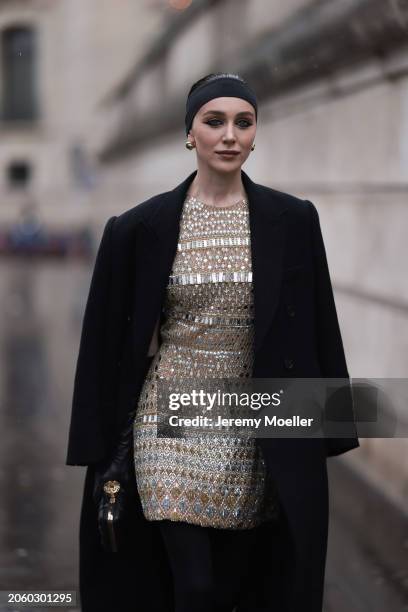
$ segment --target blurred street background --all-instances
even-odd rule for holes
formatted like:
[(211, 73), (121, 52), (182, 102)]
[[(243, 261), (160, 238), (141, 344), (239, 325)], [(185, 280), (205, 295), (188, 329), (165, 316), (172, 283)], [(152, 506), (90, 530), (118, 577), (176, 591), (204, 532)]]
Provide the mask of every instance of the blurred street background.
[[(173, 188), (195, 169), (195, 154), (185, 149), (184, 114), (186, 96), (193, 82), (213, 71), (238, 72), (252, 84), (260, 103), (256, 148), (243, 168), (254, 181), (313, 201), (319, 212), (350, 376), (354, 378), (408, 378), (408, 0), (15, 0), (0, 1), (0, 590), (78, 590), (78, 533), (80, 506), (85, 468), (65, 466), (72, 389), (82, 320), (96, 250), (106, 221), (155, 194)], [(408, 612), (408, 439), (361, 439), (361, 448), (329, 460), (331, 516), (324, 612)], [(408, 423), (408, 405), (397, 417)]]

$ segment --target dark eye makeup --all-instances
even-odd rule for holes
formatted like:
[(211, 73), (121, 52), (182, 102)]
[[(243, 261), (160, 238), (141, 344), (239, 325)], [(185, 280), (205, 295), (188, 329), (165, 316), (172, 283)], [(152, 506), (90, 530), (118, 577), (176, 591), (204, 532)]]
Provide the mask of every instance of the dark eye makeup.
[[(217, 127), (217, 124), (212, 123), (215, 122), (222, 122), (222, 120), (214, 118), (215, 119), (212, 119), (205, 121), (205, 123), (213, 127)], [(246, 125), (240, 127), (244, 127), (244, 128), (248, 127), (252, 125), (252, 122), (248, 120), (244, 119), (240, 119), (239, 118), (238, 123), (240, 123), (244, 122)]]

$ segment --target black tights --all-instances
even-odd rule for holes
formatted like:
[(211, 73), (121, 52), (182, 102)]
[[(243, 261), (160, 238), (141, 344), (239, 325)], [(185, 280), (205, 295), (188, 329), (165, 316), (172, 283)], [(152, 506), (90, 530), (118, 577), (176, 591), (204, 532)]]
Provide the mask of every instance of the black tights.
[(248, 583), (246, 577), (253, 562), (252, 550), (258, 529), (241, 530), (221, 529), (168, 520), (160, 520), (159, 525), (173, 574), (175, 601), (175, 612), (231, 612), (238, 600), (241, 591)]

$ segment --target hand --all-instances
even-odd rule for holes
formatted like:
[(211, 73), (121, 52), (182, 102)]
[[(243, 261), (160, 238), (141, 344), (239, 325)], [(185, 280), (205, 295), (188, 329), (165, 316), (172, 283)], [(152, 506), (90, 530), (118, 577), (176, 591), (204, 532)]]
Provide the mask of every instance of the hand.
[(131, 476), (131, 470), (133, 467), (133, 425), (135, 414), (135, 409), (128, 414), (125, 427), (121, 431), (119, 442), (113, 456), (97, 465), (95, 469), (93, 496), (96, 505), (99, 505), (103, 491), (103, 486), (106, 481), (111, 480), (118, 480), (123, 490), (129, 484)]
[[(119, 440), (113, 455), (107, 459), (97, 464), (95, 470), (93, 497), (95, 503), (98, 507), (103, 493), (103, 486), (106, 481), (111, 480), (117, 480), (120, 484), (123, 492), (131, 481), (133, 467), (133, 428), (137, 407), (131, 410), (128, 414), (120, 434)], [(145, 375), (146, 375), (154, 357), (146, 357), (146, 364)]]

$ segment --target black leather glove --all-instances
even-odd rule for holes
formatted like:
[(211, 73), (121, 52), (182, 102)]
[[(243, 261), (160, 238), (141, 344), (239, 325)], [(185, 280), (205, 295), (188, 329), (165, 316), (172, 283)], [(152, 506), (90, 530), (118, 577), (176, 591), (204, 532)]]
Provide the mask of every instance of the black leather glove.
[[(133, 472), (134, 468), (133, 463), (133, 429), (137, 406), (136, 406), (128, 413), (119, 437), (118, 443), (112, 456), (96, 465), (95, 472), (93, 494), (93, 498), (97, 507), (100, 503), (101, 499), (104, 495), (103, 488), (104, 484), (108, 481), (119, 481), (121, 488), (121, 492), (125, 491), (133, 476)], [(146, 376), (154, 357), (146, 357), (145, 377)]]

